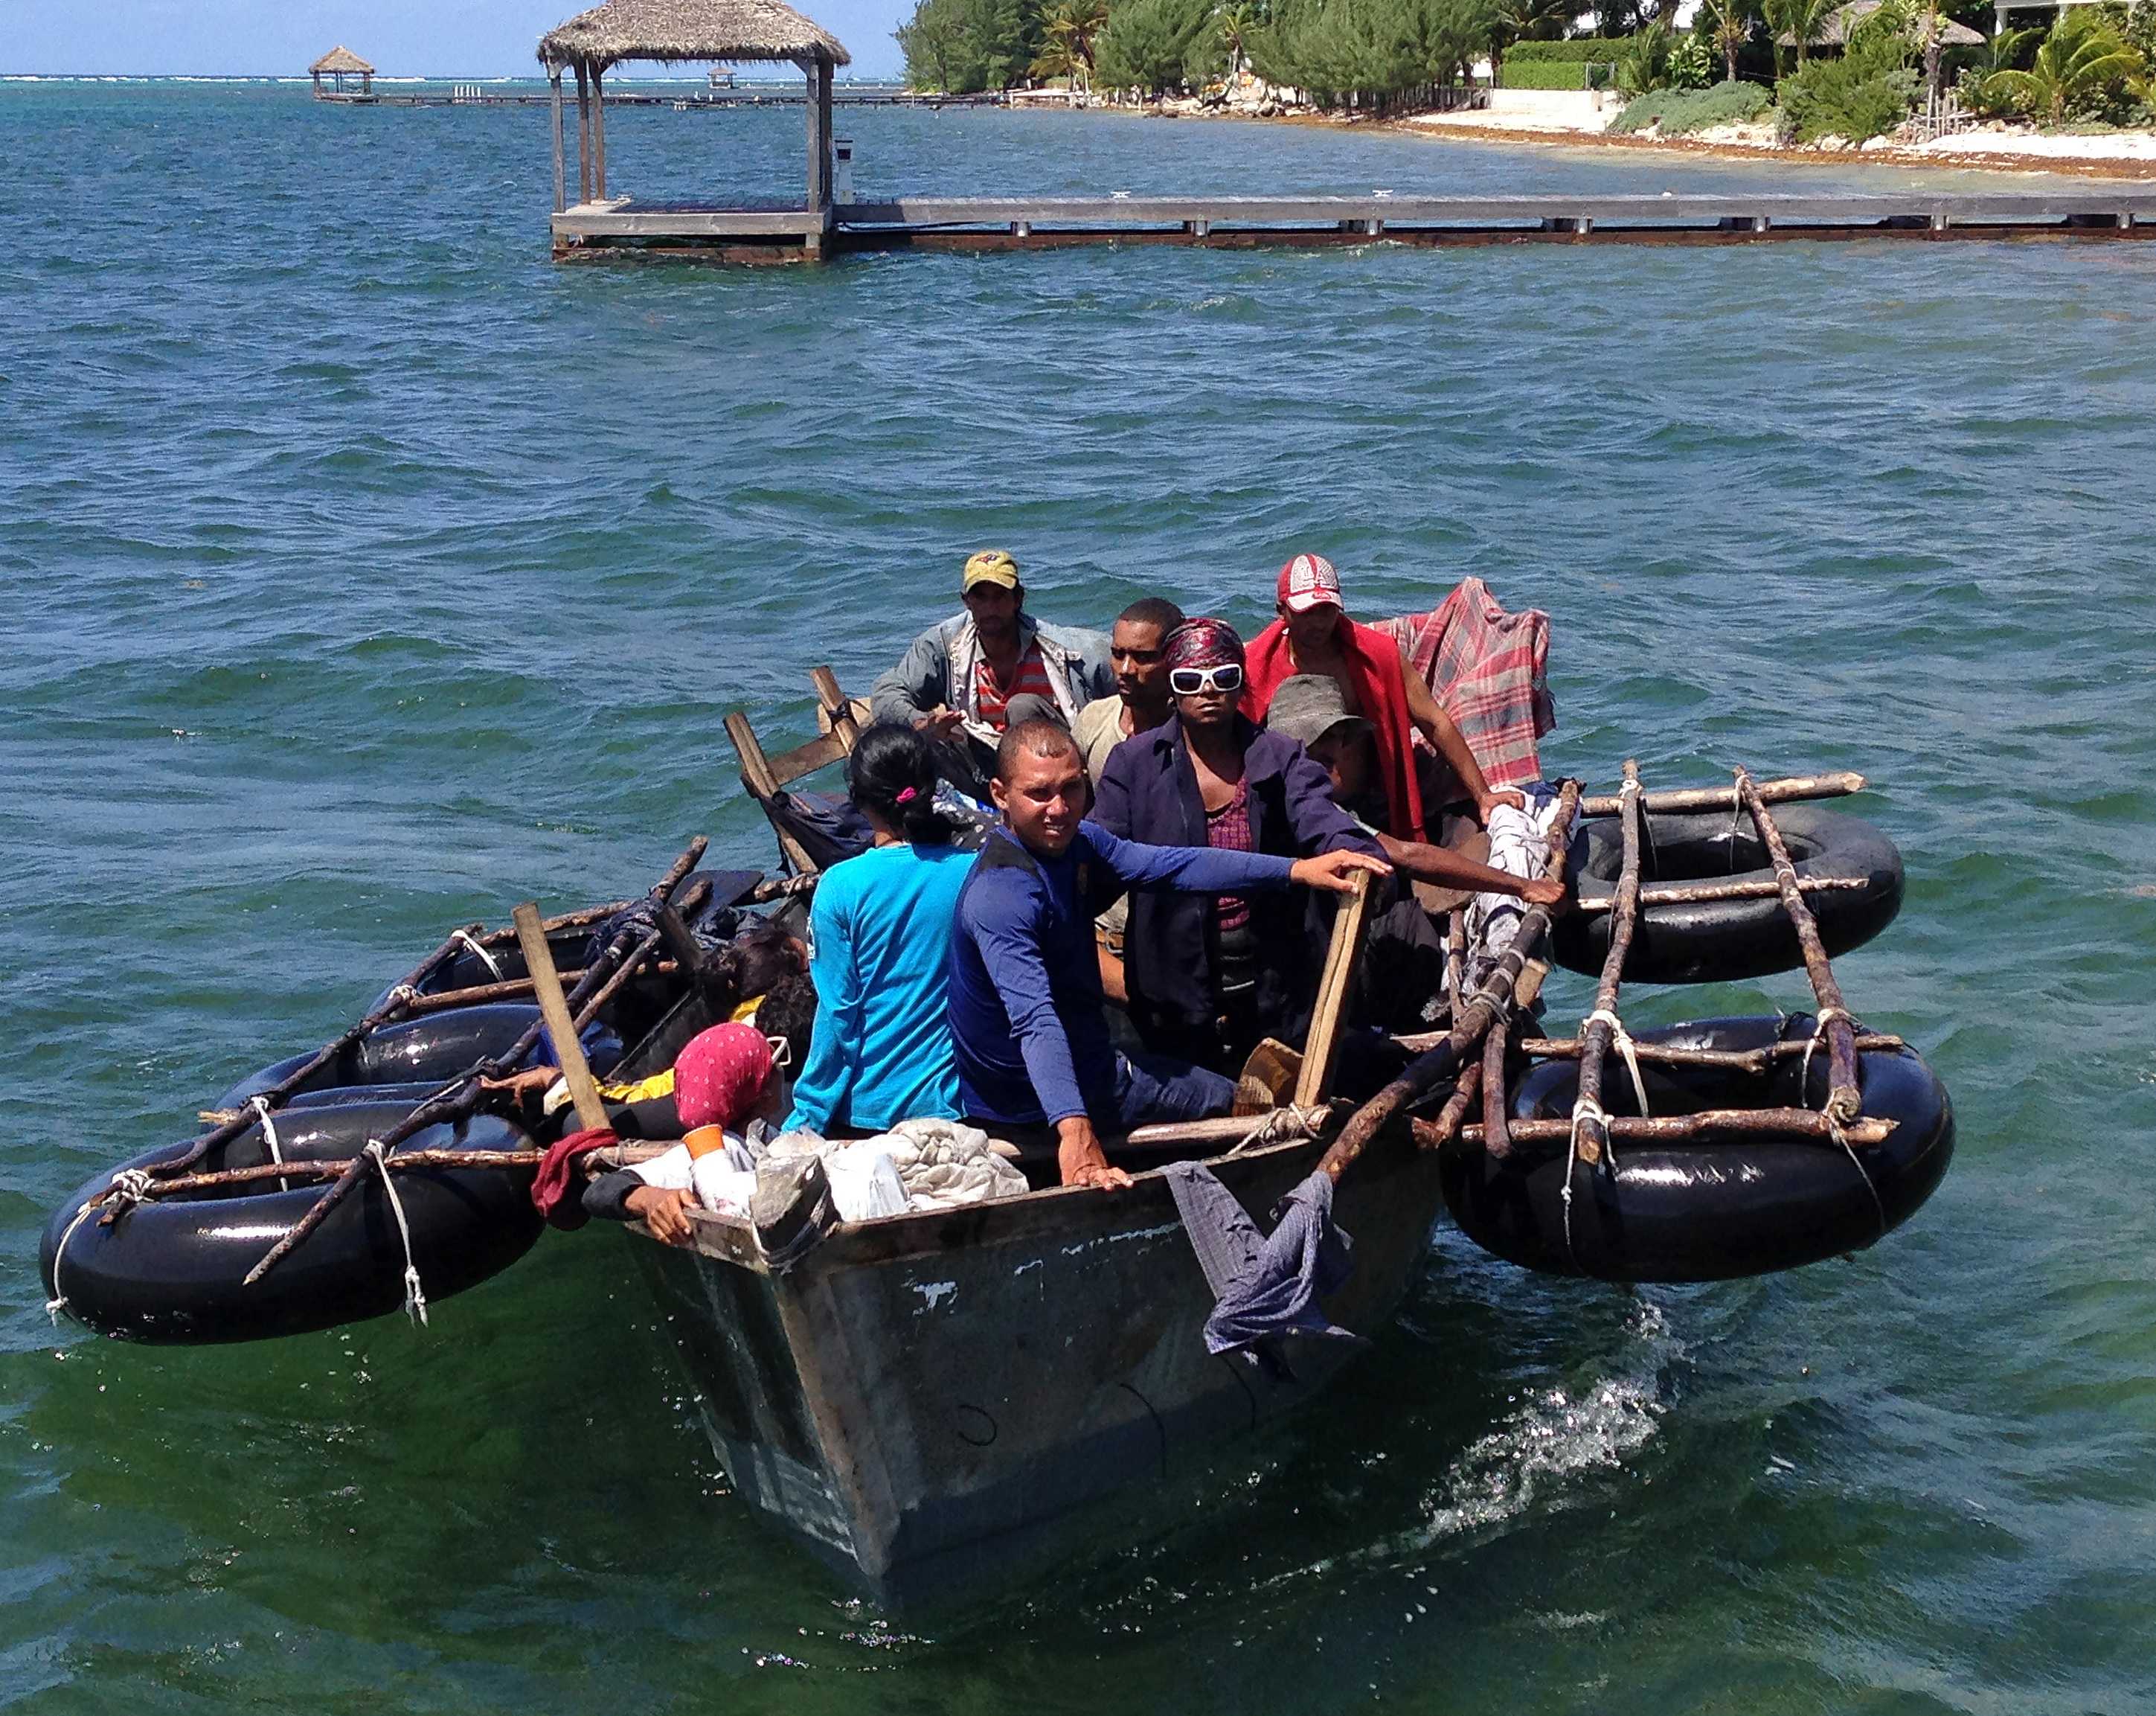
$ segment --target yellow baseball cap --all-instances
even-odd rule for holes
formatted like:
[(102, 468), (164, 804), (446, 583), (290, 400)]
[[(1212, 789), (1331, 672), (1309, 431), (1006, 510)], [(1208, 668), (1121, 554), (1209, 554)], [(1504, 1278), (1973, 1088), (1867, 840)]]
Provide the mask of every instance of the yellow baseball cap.
[(1015, 559), (1008, 552), (998, 549), (985, 549), (973, 554), (965, 563), (962, 593), (969, 592), (978, 584), (991, 583), (1014, 590), (1020, 587), (1019, 569)]

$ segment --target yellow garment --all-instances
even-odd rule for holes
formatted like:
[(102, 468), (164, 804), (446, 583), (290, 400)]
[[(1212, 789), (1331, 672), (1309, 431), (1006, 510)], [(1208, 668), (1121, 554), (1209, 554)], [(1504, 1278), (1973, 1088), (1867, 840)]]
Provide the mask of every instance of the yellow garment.
[(730, 1015), (730, 1021), (753, 1025), (764, 996), (759, 995), (742, 1002)]
[[(603, 1100), (618, 1102), (632, 1103), (671, 1094), (675, 1087), (675, 1071), (670, 1067), (641, 1081), (626, 1084), (598, 1081), (595, 1087)], [(557, 1079), (548, 1087), (542, 1102), (542, 1112), (547, 1114), (556, 1113), (568, 1104), (570, 1098), (566, 1080)]]

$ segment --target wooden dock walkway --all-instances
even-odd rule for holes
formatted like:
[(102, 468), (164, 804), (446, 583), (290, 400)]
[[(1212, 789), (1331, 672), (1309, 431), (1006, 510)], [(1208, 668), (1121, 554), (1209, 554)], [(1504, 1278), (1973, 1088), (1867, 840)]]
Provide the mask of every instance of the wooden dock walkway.
[(617, 200), (572, 205), (552, 215), (554, 254), (562, 260), (679, 257), (734, 261), (785, 261), (857, 250), (1033, 249), (1081, 244), (1165, 244), (1225, 248), (1360, 244), (1378, 241), (1430, 246), (1524, 243), (1708, 244), (1896, 238), (1932, 239), (2143, 239), (2156, 237), (2156, 184), (2097, 182), (2040, 191), (1963, 193), (1919, 191), (1875, 194), (1758, 194), (1479, 197), (1366, 196), (923, 198), (835, 204), (823, 212), (800, 207), (730, 208)]

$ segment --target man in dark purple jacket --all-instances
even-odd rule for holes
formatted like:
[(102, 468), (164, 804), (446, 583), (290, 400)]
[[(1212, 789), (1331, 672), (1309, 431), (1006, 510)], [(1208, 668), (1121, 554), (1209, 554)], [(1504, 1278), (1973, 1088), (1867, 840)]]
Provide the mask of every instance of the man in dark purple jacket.
[[(1241, 642), (1219, 620), (1199, 620), (1178, 629), (1168, 645), (1175, 712), (1165, 724), (1127, 739), (1113, 751), (1098, 781), (1095, 820), (1114, 835), (1150, 845), (1230, 847), (1293, 860), (1346, 850), (1383, 858), (1376, 840), (1333, 802), (1329, 776), (1294, 740), (1259, 728), (1237, 711), (1242, 684)], [(1124, 948), (1132, 1017), (1148, 1047), (1234, 1074), (1258, 1040), (1268, 1035), (1300, 1045), (1307, 1032), (1326, 926), (1312, 919), (1307, 894), (1257, 893), (1223, 910), (1211, 898), (1152, 891), (1132, 894)]]

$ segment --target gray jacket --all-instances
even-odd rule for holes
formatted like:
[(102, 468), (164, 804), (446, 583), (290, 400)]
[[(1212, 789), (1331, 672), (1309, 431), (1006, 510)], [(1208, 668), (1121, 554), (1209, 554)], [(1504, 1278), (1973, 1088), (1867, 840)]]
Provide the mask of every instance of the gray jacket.
[[(915, 717), (942, 706), (963, 712), (968, 732), (988, 744), (995, 742), (997, 733), (979, 719), (975, 670), (981, 655), (978, 635), (970, 614), (963, 613), (921, 634), (898, 664), (875, 681), (870, 696), (875, 721), (909, 725)], [(1021, 613), (1019, 624), (1024, 644), (1038, 640), (1055, 700), (1067, 724), (1086, 703), (1116, 693), (1106, 637), (1098, 632), (1044, 624)]]

